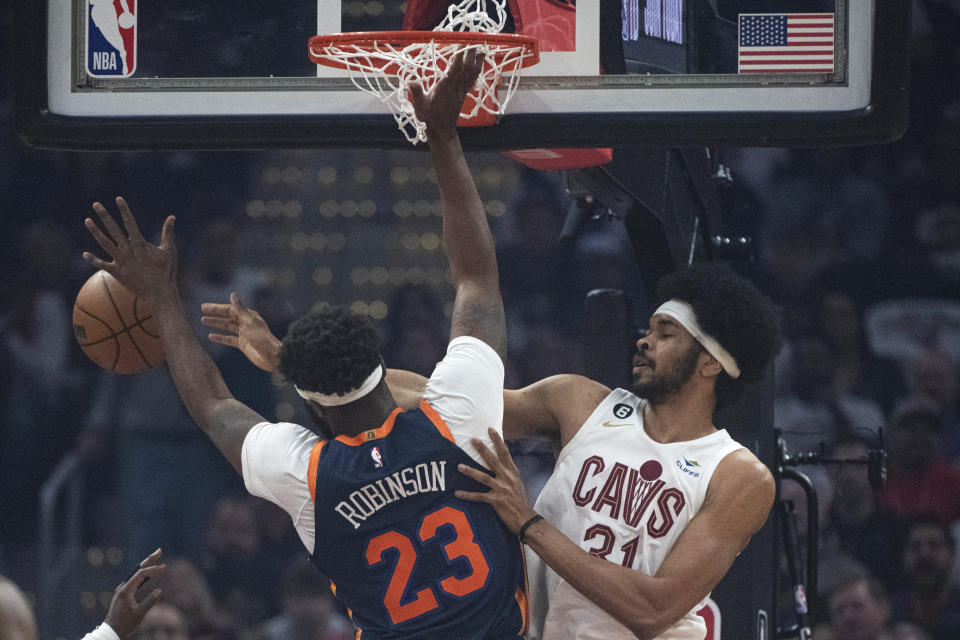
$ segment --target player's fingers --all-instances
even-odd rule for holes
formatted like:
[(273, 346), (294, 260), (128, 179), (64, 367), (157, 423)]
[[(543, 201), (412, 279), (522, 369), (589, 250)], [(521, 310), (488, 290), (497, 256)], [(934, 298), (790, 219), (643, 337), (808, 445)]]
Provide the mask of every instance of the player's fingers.
[(205, 315), (201, 317), (201, 323), (206, 326), (236, 334), (238, 330), (238, 324), (230, 319), (217, 316), (209, 316)]
[(95, 202), (92, 206), (100, 221), (106, 231), (117, 246), (121, 246), (127, 239), (126, 235), (119, 227), (113, 218), (101, 203)]
[(239, 339), (234, 335), (230, 335), (211, 333), (207, 335), (209, 340), (215, 343), (230, 347), (239, 348)]
[(124, 228), (129, 238), (137, 240), (142, 240), (143, 238), (136, 221), (129, 207), (124, 198), (117, 196), (115, 200), (120, 213)]
[(418, 107), (424, 103), (424, 91), (422, 83), (418, 80), (410, 83), (408, 87), (410, 93), (411, 101), (415, 107)]
[(470, 50), (469, 55), (466, 61), (468, 74), (468, 78), (473, 82), (483, 67), (485, 56), (484, 52), (478, 47)]
[(469, 501), (491, 503), (490, 494), (487, 492), (471, 492), (460, 490), (456, 490), (455, 495), (457, 498)]
[(465, 75), (468, 71), (467, 55), (470, 53), (470, 49), (461, 49), (454, 57), (449, 68), (448, 75), (451, 79), (455, 81), (455, 85), (458, 90), (461, 90), (464, 83)]
[(492, 470), (496, 474), (503, 470), (503, 466), (495, 453), (491, 450), (480, 440), (476, 438), (472, 438), (471, 443), (480, 456), (482, 457), (488, 468)]
[(160, 577), (166, 571), (166, 565), (162, 564), (158, 564), (140, 568), (129, 582), (130, 587), (135, 591), (152, 579)]
[(468, 66), (468, 61), (470, 54), (471, 56), (472, 48), (466, 47), (457, 52), (454, 58), (452, 68), (461, 73), (465, 67)]
[(163, 224), (159, 248), (163, 249), (171, 250), (175, 248), (175, 225), (176, 217), (171, 215), (167, 217)]
[(113, 240), (102, 231), (91, 218), (87, 218), (83, 221), (85, 226), (103, 250), (114, 257), (117, 252), (117, 247)]
[(144, 568), (154, 566), (159, 564), (162, 556), (162, 550), (160, 547), (149, 555), (140, 563), (140, 567)]
[(158, 577), (164, 573), (166, 566), (161, 564), (147, 567), (140, 567), (126, 580), (118, 585), (115, 591), (121, 597), (131, 602), (136, 602), (136, 592), (152, 578)]
[(494, 450), (500, 462), (510, 469), (517, 469), (508, 448), (500, 434), (495, 428), (488, 428), (488, 433), (493, 443)]
[(230, 317), (231, 309), (231, 304), (211, 303), (201, 303), (201, 312), (207, 316), (215, 316), (225, 318)]
[(458, 54), (458, 64), (456, 70), (456, 75), (458, 82), (458, 89), (462, 92), (468, 91), (474, 84), (481, 68), (482, 68), (483, 54), (479, 47), (471, 47)]
[(87, 262), (97, 269), (103, 270), (114, 275), (115, 275), (115, 263), (111, 262), (106, 262), (99, 258), (88, 252), (83, 252), (82, 257)]
[(480, 470), (465, 464), (458, 464), (458, 471), (462, 474), (488, 487), (492, 487), (495, 478)]
[(230, 297), (230, 302), (232, 310), (236, 312), (242, 312), (247, 311), (247, 307), (244, 304), (239, 296), (236, 292), (231, 292)]
[(142, 619), (150, 608), (152, 608), (160, 598), (162, 594), (162, 589), (156, 588), (141, 602), (134, 606), (138, 618)]

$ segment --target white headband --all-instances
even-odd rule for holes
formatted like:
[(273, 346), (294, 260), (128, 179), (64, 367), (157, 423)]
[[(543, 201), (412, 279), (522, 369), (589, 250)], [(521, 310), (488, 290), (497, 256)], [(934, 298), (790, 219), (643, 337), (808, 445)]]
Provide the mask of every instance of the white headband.
[(323, 406), (338, 406), (347, 404), (355, 401), (363, 397), (372, 391), (379, 383), (383, 375), (383, 369), (382, 365), (378, 365), (376, 369), (356, 388), (341, 394), (324, 394), (317, 392), (303, 390), (295, 386), (296, 391), (302, 398), (313, 401)]
[(704, 349), (718, 361), (722, 367), (731, 377), (736, 378), (740, 377), (740, 370), (734, 357), (727, 351), (711, 336), (703, 331), (698, 324), (695, 313), (691, 305), (681, 300), (672, 299), (663, 303), (659, 308), (654, 311), (653, 315), (660, 314), (668, 316), (676, 320), (702, 345)]

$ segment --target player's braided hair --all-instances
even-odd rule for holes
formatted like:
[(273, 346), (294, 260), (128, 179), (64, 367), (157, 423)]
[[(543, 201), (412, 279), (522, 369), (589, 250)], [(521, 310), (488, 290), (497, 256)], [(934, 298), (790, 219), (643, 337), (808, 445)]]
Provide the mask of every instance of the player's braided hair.
[(281, 345), (279, 371), (287, 380), (301, 389), (328, 394), (343, 393), (358, 387), (380, 362), (375, 329), (367, 317), (354, 314), (342, 307), (329, 307), (309, 313), (292, 323)]
[(657, 293), (663, 301), (673, 298), (685, 301), (693, 307), (698, 323), (704, 331), (714, 337), (736, 360), (742, 374), (736, 380), (723, 371), (718, 378), (716, 387), (717, 408), (722, 408), (742, 395), (745, 384), (758, 381), (779, 349), (780, 341), (778, 310), (752, 283), (735, 273), (729, 266), (715, 263), (701, 263), (665, 276), (657, 285)]

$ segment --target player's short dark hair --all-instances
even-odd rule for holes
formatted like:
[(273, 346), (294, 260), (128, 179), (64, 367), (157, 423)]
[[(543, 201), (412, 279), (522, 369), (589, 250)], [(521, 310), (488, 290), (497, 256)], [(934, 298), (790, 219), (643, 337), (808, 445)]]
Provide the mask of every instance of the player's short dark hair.
[(721, 408), (741, 397), (746, 383), (756, 382), (761, 378), (780, 346), (779, 312), (771, 300), (762, 294), (751, 282), (737, 274), (728, 265), (715, 263), (700, 263), (667, 275), (658, 282), (657, 295), (664, 301), (675, 298), (688, 303), (693, 307), (698, 323), (703, 331), (715, 338), (735, 359), (741, 371), (740, 377), (735, 379), (722, 371), (716, 385), (717, 408)]
[(358, 387), (371, 373), (381, 360), (374, 327), (367, 317), (351, 313), (348, 309), (341, 307), (328, 307), (314, 311), (292, 323), (282, 343), (278, 370), (287, 380), (301, 389), (326, 394), (344, 393)]

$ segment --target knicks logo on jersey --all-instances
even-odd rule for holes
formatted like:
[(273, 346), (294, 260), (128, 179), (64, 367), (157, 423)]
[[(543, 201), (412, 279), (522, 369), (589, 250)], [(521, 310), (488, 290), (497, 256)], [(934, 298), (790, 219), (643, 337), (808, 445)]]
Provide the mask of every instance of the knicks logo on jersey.
[(673, 527), (687, 502), (681, 489), (668, 486), (663, 477), (663, 466), (655, 460), (648, 460), (637, 469), (618, 462), (609, 468), (603, 457), (594, 455), (584, 461), (573, 489), (573, 500), (578, 507), (587, 508), (615, 519), (621, 520), (631, 528), (645, 526), (647, 534), (654, 538), (664, 537)]
[(87, 73), (94, 77), (128, 77), (134, 73), (136, 65), (137, 19), (137, 0), (87, 0), (86, 63)]

